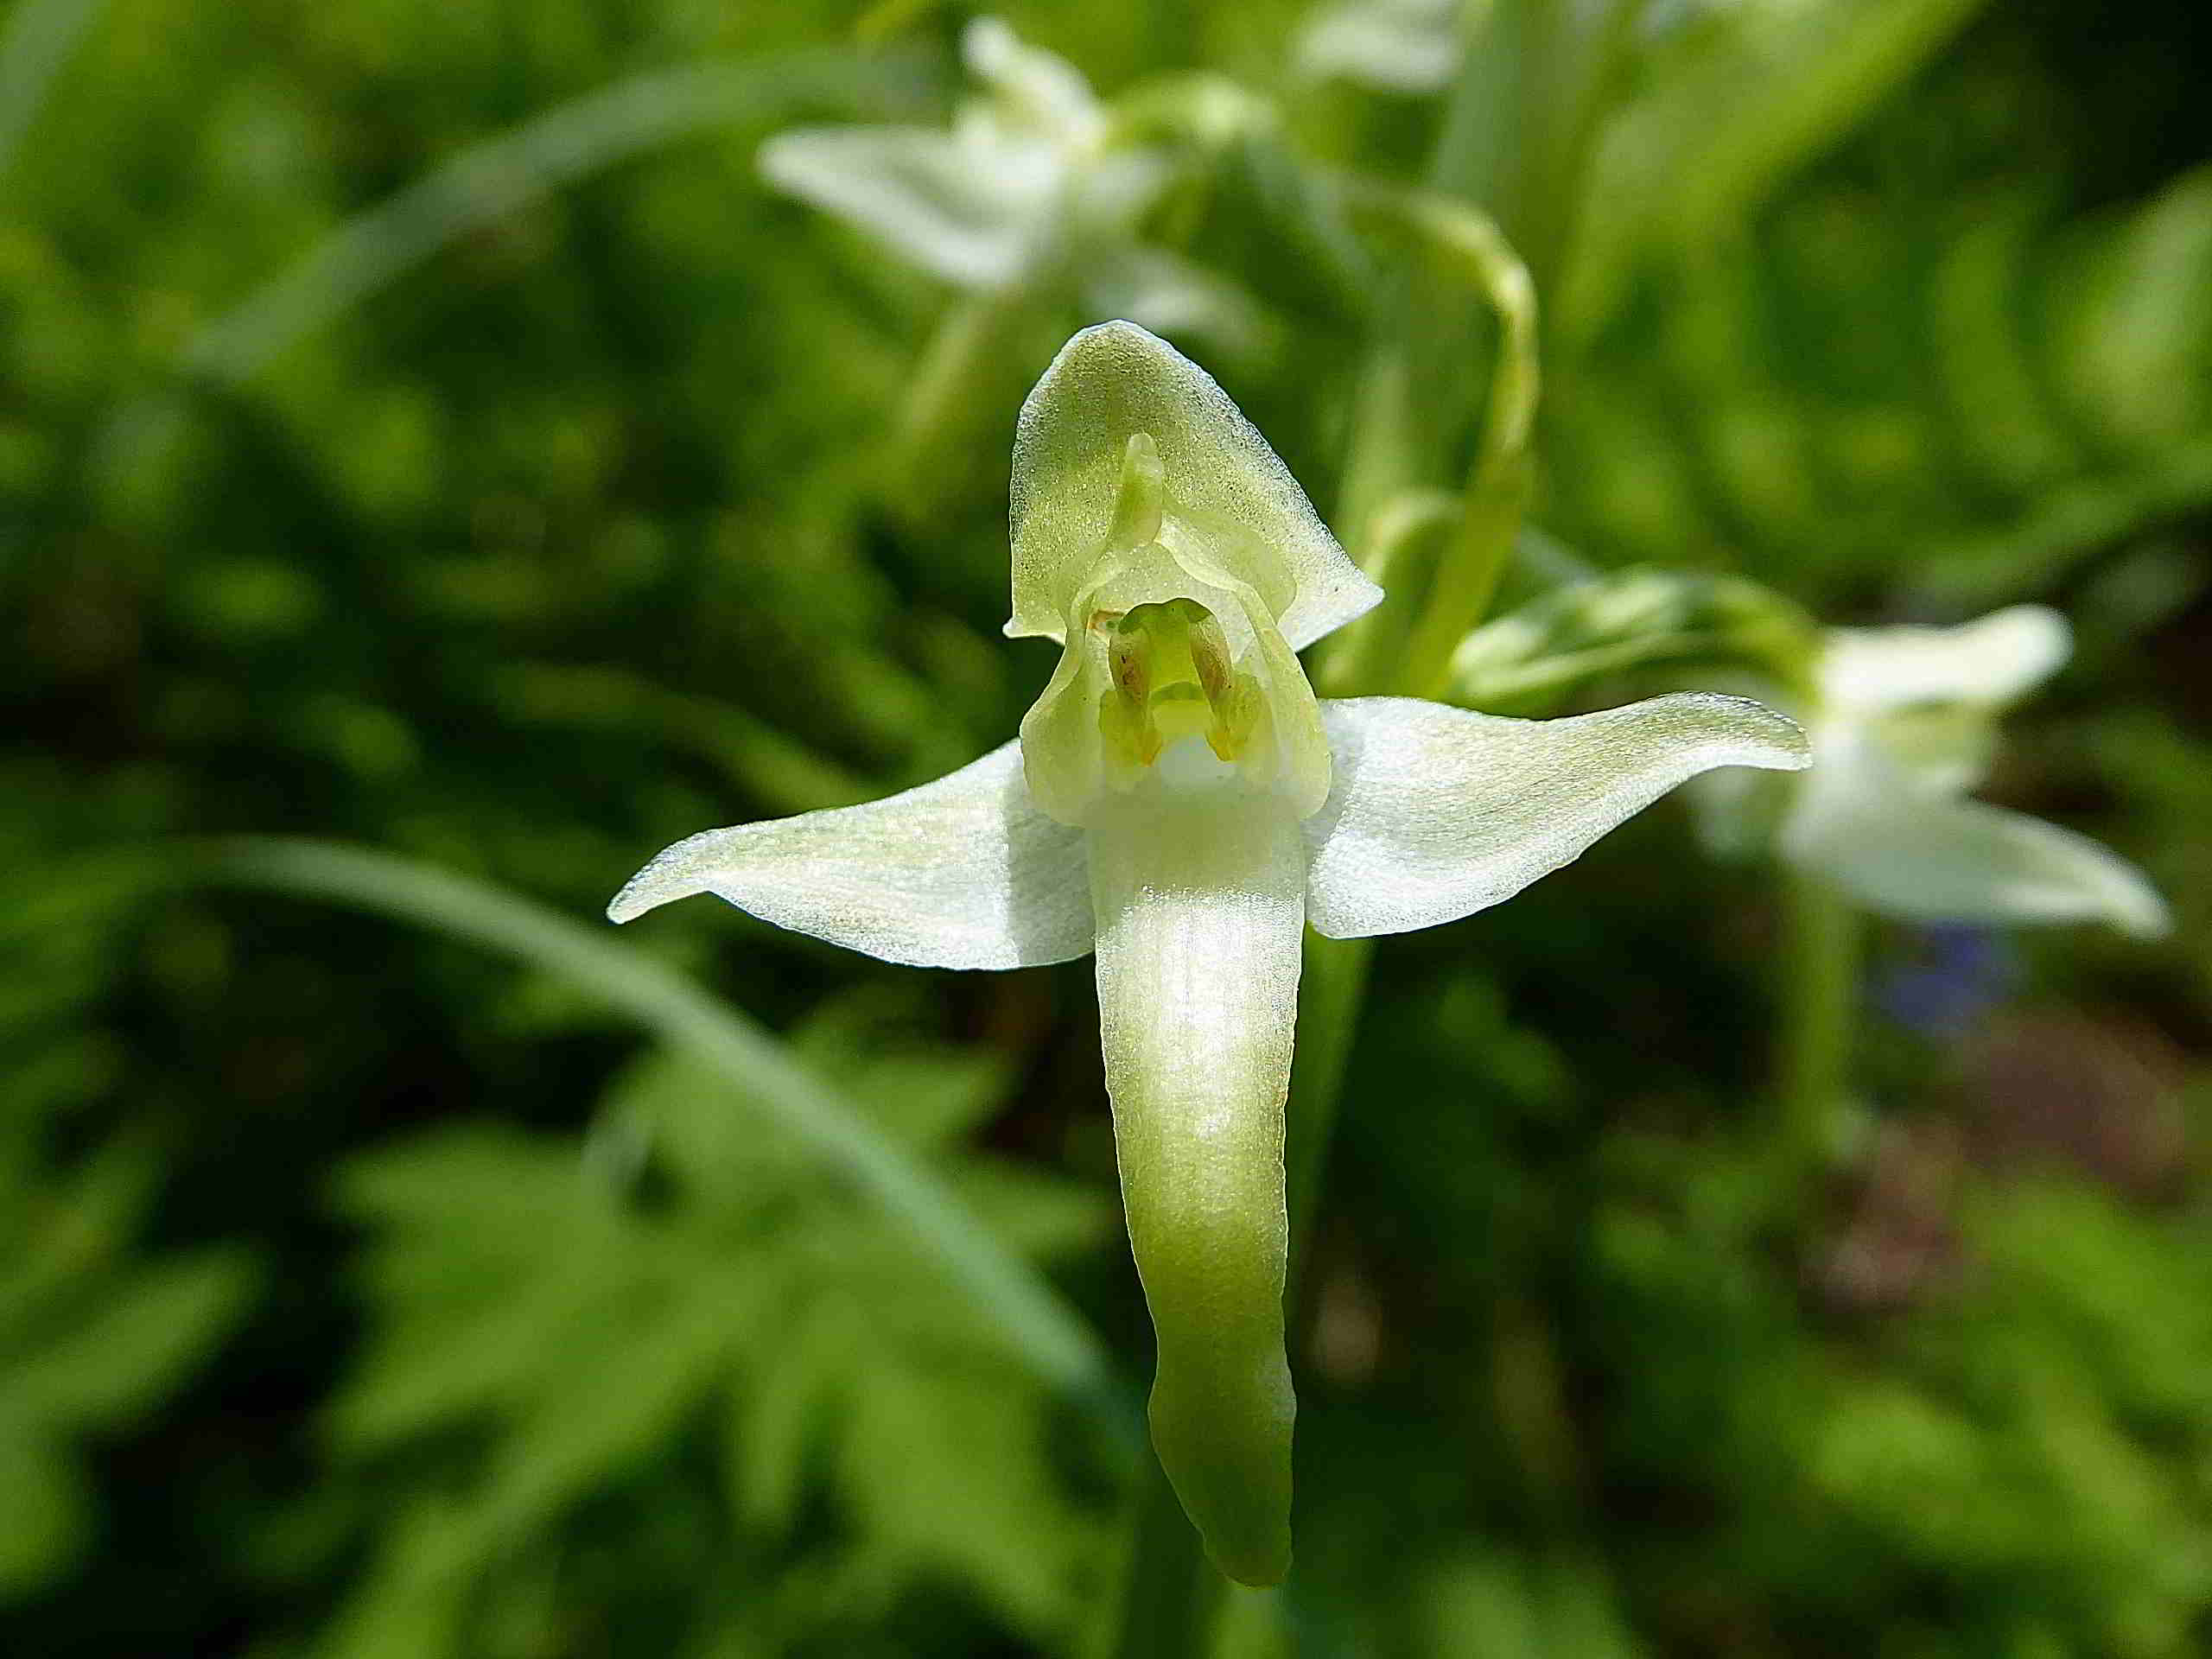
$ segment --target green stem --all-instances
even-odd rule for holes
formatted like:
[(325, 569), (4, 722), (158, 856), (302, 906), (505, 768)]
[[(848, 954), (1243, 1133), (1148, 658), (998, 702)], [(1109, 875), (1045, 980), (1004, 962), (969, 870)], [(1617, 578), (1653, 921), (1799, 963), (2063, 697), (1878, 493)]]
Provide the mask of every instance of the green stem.
[(1428, 602), (1408, 645), (1397, 679), (1402, 695), (1433, 699), (1444, 696), (1450, 684), (1452, 659), (1461, 642), (1486, 613), (1513, 546), (1527, 502), (1529, 480), (1523, 456), (1486, 456), (1468, 493), (1457, 537), (1440, 563)]
[[(1403, 489), (1388, 499), (1359, 542), (1361, 568), (1388, 594), (1419, 594), (1428, 590), (1446, 552), (1453, 544), (1463, 513), (1459, 499), (1443, 490)], [(1392, 664), (1403, 660), (1413, 624), (1406, 607), (1386, 602), (1322, 641), (1311, 661), (1311, 676), (1317, 691), (1326, 697), (1370, 694), (1393, 683)]]
[(1774, 1150), (1785, 1187), (1794, 1201), (1816, 1179), (1831, 1155), (1856, 1024), (1861, 934), (1859, 918), (1844, 893), (1815, 873), (1791, 868), (1784, 889), (1787, 975), (1778, 1044), (1777, 1090), (1781, 1109)]
[(1128, 1548), (1117, 1617), (1103, 1625), (1091, 1659), (1150, 1659), (1167, 1656), (1203, 1655), (1227, 1584), (1207, 1560), (1159, 1460), (1147, 1446), (1137, 1488), (1130, 1499)]
[(1291, 1083), (1286, 1131), (1286, 1165), (1291, 1257), (1289, 1300), (1294, 1307), (1300, 1301), (1299, 1287), (1329, 1144), (1332, 1137), (1372, 957), (1372, 939), (1332, 940), (1308, 932), (1304, 955), (1299, 1046)]
[(1440, 198), (1421, 197), (1409, 200), (1406, 209), (1419, 228), (1465, 267), (1497, 315), (1498, 334), (1480, 438), (1467, 481), (1459, 535), (1443, 556), (1402, 665), (1397, 688), (1408, 695), (1433, 698), (1448, 682), (1451, 659), (1459, 643), (1485, 613), (1516, 537), (1529, 499), (1531, 479), (1529, 447), (1539, 389), (1536, 300), (1528, 271), (1491, 221), (1478, 213)]
[(924, 349), (896, 419), (886, 478), (892, 497), (912, 519), (922, 521), (959, 474), (958, 467), (946, 467), (942, 458), (956, 451), (979, 410), (996, 409), (997, 401), (988, 389), (1006, 376), (1009, 361), (1020, 358), (1012, 340), (1026, 308), (1034, 302), (1029, 286), (1018, 283), (962, 296), (945, 312)]
[[(1540, 384), (1536, 296), (1527, 270), (1491, 220), (1468, 205), (1433, 193), (1353, 187), (1350, 205), (1392, 222), (1444, 256), (1496, 315), (1497, 337), (1479, 435), (1462, 492), (1458, 530), (1440, 556), (1397, 671), (1388, 677), (1389, 690), (1432, 698), (1444, 691), (1458, 645), (1485, 612), (1519, 532), (1533, 480), (1530, 449)], [(1352, 526), (1364, 563), (1371, 564), (1382, 493), (1395, 481), (1378, 444), (1363, 440), (1353, 446), (1347, 493), (1363, 518)], [(1407, 413), (1379, 391), (1363, 418), (1396, 421)]]

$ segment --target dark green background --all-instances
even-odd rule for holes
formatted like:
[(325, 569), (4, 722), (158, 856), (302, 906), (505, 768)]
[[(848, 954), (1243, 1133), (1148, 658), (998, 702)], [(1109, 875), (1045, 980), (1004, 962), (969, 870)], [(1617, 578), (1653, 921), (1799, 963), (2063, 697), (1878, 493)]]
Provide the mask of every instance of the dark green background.
[[(697, 828), (859, 799), (927, 779), (1004, 740), (1046, 677), (1049, 652), (1004, 643), (1006, 460), (1016, 402), (1078, 314), (1044, 308), (944, 436), (928, 500), (884, 487), (880, 441), (948, 296), (868, 242), (758, 182), (758, 142), (798, 120), (940, 120), (959, 87), (951, 10), (729, 3), (566, 0), (15, 0), (5, 66), (83, 29), (41, 88), (1, 84), (0, 481), (0, 1649), (34, 1655), (559, 1656), (1070, 1652), (1115, 1582), (1119, 1456), (1026, 1378), (900, 1235), (726, 1096), (556, 976), (440, 930), (201, 879), (188, 847), (238, 831), (358, 842), (489, 881), (588, 923), (645, 855)], [(2077, 658), (2010, 727), (1992, 796), (2100, 836), (2151, 871), (2180, 924), (2156, 947), (2082, 930), (1991, 937), (1880, 930), (1848, 1156), (1830, 1188), (1779, 1213), (1761, 1159), (1775, 921), (1771, 872), (1702, 860), (1679, 804), (1660, 807), (1506, 908), (1384, 945), (1353, 1064), (1299, 1341), (1299, 1650), (1353, 1654), (2137, 1656), (2196, 1653), (2212, 1632), (2212, 1281), (2198, 1122), (2212, 1080), (2212, 119), (2202, 8), (2005, 0), (1910, 41), (1898, 0), (1650, 9), (1651, 43), (1606, 94), (1637, 137), (1573, 242), (1553, 243), (1522, 156), (1538, 121), (1500, 93), (1503, 158), (1470, 179), (1536, 264), (1548, 320), (1537, 524), (1584, 561), (1746, 573), (1835, 620), (1955, 620), (2024, 599), (2069, 612)], [(699, 900), (625, 934), (787, 1038), (1053, 1274), (1141, 1378), (1150, 1336), (1118, 1224), (1087, 969), (932, 976), (847, 956)], [(1268, 326), (1241, 352), (1192, 342), (1329, 511), (1371, 296), (1317, 275), (1248, 162), (1168, 205), (1156, 234), (1250, 288)], [(1287, 4), (1010, 7), (1106, 92), (1203, 65), (1283, 99), (1280, 166), (1419, 175), (1447, 104), (1291, 81)], [(554, 179), (512, 150), (459, 193), (515, 186), (512, 205), (372, 276), (413, 222), (356, 217), (564, 102), (656, 73), (638, 108), (719, 99), (721, 113)], [(322, 310), (284, 312), (287, 272), (322, 246)], [(1479, 71), (1546, 108), (1507, 44)], [(1474, 408), (1480, 354), (1434, 364)], [(1903, 41), (1855, 69), (1835, 41)]]

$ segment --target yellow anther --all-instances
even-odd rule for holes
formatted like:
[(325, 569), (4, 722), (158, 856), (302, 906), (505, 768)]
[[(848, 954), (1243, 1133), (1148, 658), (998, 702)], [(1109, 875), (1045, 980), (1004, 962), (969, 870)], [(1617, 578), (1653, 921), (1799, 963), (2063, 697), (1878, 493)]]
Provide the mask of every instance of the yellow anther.
[(1141, 629), (1133, 632), (1117, 625), (1109, 638), (1107, 650), (1109, 670), (1117, 696), (1141, 709), (1147, 700), (1153, 680), (1147, 640)]
[(1216, 756), (1226, 762), (1236, 762), (1245, 752), (1257, 728), (1262, 709), (1262, 698), (1258, 681), (1250, 674), (1237, 673), (1227, 685), (1224, 696), (1211, 699), (1215, 719), (1205, 736)]

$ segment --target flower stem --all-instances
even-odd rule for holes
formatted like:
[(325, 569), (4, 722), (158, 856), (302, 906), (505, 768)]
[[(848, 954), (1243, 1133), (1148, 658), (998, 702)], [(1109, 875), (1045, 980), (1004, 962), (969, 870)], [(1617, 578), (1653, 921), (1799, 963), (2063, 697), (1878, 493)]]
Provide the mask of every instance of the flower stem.
[(892, 495), (917, 519), (926, 518), (929, 505), (938, 500), (958, 468), (948, 469), (944, 457), (955, 453), (976, 410), (996, 408), (995, 400), (982, 391), (1004, 376), (1007, 361), (1018, 356), (1009, 343), (1031, 296), (1022, 285), (1014, 284), (963, 296), (944, 313), (916, 366), (892, 434), (886, 480)]
[(1299, 1045), (1291, 1082), (1286, 1130), (1286, 1162), (1291, 1259), (1288, 1298), (1294, 1307), (1300, 1304), (1299, 1285), (1328, 1147), (1332, 1137), (1372, 956), (1372, 939), (1332, 940), (1308, 932), (1305, 946)]
[(1103, 1625), (1090, 1659), (1154, 1659), (1155, 1656), (1205, 1654), (1226, 1581), (1208, 1561), (1159, 1460), (1147, 1446), (1142, 1455), (1143, 1469), (1130, 1503), (1128, 1546), (1118, 1615)]
[(1410, 216), (1436, 245), (1461, 264), (1497, 314), (1499, 332), (1480, 435), (1464, 494), (1462, 518), (1456, 541), (1445, 553), (1402, 660), (1397, 690), (1407, 695), (1434, 698), (1448, 683), (1452, 657), (1466, 633), (1483, 618), (1514, 544), (1528, 504), (1531, 484), (1530, 445), (1539, 387), (1535, 292), (1526, 269), (1491, 221), (1470, 209), (1440, 199), (1419, 198), (1409, 203)]
[(1832, 1152), (1856, 1024), (1861, 930), (1859, 918), (1845, 893), (1815, 873), (1792, 868), (1787, 874), (1784, 893), (1787, 976), (1777, 1056), (1777, 1095), (1781, 1109), (1774, 1151), (1793, 1205), (1825, 1166)]
[[(1526, 268), (1490, 219), (1464, 202), (1429, 193), (1363, 188), (1351, 200), (1354, 207), (1410, 235), (1477, 294), (1497, 318), (1496, 342), (1478, 437), (1461, 496), (1458, 527), (1442, 550), (1388, 690), (1402, 695), (1435, 698), (1446, 688), (1453, 652), (1487, 609), (1518, 535), (1532, 486), (1531, 443), (1540, 384), (1536, 296)], [(1355, 442), (1346, 494), (1361, 518), (1352, 526), (1366, 564), (1372, 565), (1373, 534), (1394, 480), (1375, 443)], [(1374, 385), (1363, 423), (1408, 418), (1389, 394), (1408, 390), (1387, 376)]]

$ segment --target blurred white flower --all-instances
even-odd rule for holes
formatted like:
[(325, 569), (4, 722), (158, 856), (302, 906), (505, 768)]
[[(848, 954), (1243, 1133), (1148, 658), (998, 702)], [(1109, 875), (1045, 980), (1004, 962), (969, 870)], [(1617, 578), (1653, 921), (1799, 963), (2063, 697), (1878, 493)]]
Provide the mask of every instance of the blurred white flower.
[(1205, 372), (1140, 327), (1118, 321), (1083, 331), (1064, 347), (1022, 408), (1013, 466), (1013, 634), (1059, 643), (1058, 667), (1013, 741), (944, 778), (880, 802), (703, 833), (666, 849), (623, 889), (608, 913), (624, 922), (671, 899), (709, 891), (766, 920), (897, 963), (957, 968), (1013, 969), (1096, 954), (1103, 1042), (1129, 1231), (1159, 1338), (1151, 1424), (1163, 1465), (1218, 1565), (1242, 1582), (1274, 1583), (1287, 1568), (1292, 1398), (1282, 1314), (1288, 1236), (1281, 1150), (1304, 927), (1343, 938), (1436, 926), (1506, 900), (1687, 778), (1719, 766), (1802, 767), (1806, 739), (1787, 718), (1743, 699), (1684, 693), (1567, 720), (1507, 720), (1405, 697), (1317, 700), (1294, 654), (1379, 601), (1265, 441)]
[(803, 128), (779, 133), (762, 145), (758, 165), (771, 184), (854, 225), (909, 262), (971, 292), (1004, 291), (1034, 283), (1065, 283), (1081, 295), (1092, 315), (1124, 315), (1175, 331), (1249, 328), (1249, 303), (1233, 285), (1138, 238), (1138, 225), (1170, 180), (1171, 164), (1160, 152), (1122, 143), (1111, 112), (1098, 102), (1079, 70), (1052, 53), (1023, 43), (1001, 19), (976, 18), (963, 33), (963, 61), (981, 91), (960, 106), (950, 128), (880, 125)]
[(2037, 818), (1966, 798), (1986, 775), (2000, 712), (2061, 667), (2071, 650), (2065, 620), (2047, 607), (2018, 605), (1959, 626), (1830, 630), (1817, 670), (1819, 707), (1808, 722), (1817, 765), (1800, 784), (1780, 830), (1784, 855), (1828, 875), (1867, 908), (1907, 918), (1994, 923), (2105, 920), (2137, 935), (2158, 935), (2170, 925), (2165, 904), (2139, 870), (2090, 839)]
[(1456, 72), (1463, 45), (1461, 26), (1465, 0), (1352, 0), (1322, 9), (1300, 36), (1296, 62), (1300, 71), (1313, 79), (1344, 78), (1389, 92), (1410, 94), (1432, 93), (1445, 86)]

